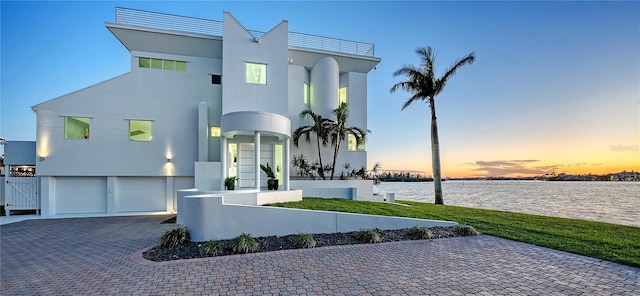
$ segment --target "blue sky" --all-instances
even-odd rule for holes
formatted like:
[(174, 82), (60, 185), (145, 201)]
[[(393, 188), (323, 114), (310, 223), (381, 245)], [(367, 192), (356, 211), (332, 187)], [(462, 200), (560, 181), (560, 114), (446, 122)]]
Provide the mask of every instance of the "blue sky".
[(23, 2), (1, 1), (1, 86), (0, 135), (9, 140), (35, 140), (36, 118), (29, 106), (91, 85), (129, 71), (129, 53), (104, 26), (104, 22), (114, 22), (116, 6), (221, 20), (223, 11), (229, 11), (249, 29), (266, 31), (283, 19), (288, 19), (290, 31), (375, 43), (375, 55), (383, 60), (369, 75), (369, 129), (373, 132), (367, 142), (369, 163), (380, 162), (384, 169), (403, 169), (430, 172), (429, 113), (427, 104), (417, 103), (402, 111), (401, 106), (410, 95), (402, 92), (390, 94), (388, 89), (401, 78), (391, 76), (393, 72), (406, 64), (419, 64), (418, 56), (413, 52), (417, 46), (433, 46), (438, 53), (436, 66), (441, 74), (454, 60), (476, 51), (476, 62), (460, 69), (437, 100), (443, 168), (443, 176), (500, 175), (525, 175), (556, 172), (581, 173), (640, 169), (640, 2), (293, 2), (159, 2), (145, 1), (123, 2)]

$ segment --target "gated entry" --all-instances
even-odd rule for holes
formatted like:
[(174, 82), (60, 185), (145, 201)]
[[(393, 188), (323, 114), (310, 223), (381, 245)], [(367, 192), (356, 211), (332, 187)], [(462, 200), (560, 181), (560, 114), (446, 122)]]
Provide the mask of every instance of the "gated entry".
[(26, 174), (17, 172), (12, 170), (10, 174), (6, 177), (5, 196), (5, 208), (7, 216), (9, 216), (12, 210), (33, 210), (40, 211), (40, 199), (38, 198), (39, 178), (34, 175), (36, 174)]

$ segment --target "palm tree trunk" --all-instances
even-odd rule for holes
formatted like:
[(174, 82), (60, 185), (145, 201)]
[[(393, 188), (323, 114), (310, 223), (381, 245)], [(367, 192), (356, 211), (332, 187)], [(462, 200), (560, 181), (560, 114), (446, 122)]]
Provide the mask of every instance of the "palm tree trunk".
[(331, 176), (330, 180), (333, 180), (337, 159), (338, 154), (340, 145), (341, 143), (341, 138), (340, 140), (339, 136), (334, 149), (333, 166), (332, 164)]
[(432, 98), (429, 103), (431, 110), (431, 131), (432, 165), (434, 182), (435, 196), (435, 204), (444, 204), (443, 200), (442, 187), (441, 168), (440, 163), (439, 142), (437, 124), (437, 120), (435, 112), (435, 100)]
[(321, 150), (320, 141), (318, 138), (317, 143), (318, 153), (320, 169), (318, 172), (320, 176), (324, 181), (325, 179), (324, 173), (322, 160), (321, 155)]

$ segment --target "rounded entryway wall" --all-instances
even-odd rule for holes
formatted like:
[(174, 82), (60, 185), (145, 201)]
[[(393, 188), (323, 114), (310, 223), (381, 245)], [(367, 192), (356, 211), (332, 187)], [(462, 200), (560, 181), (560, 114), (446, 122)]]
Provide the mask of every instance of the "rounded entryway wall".
[(275, 179), (283, 185), (281, 190), (289, 190), (289, 170), (288, 166), (289, 160), (289, 147), (291, 131), (291, 122), (287, 117), (273, 113), (253, 111), (241, 111), (224, 114), (221, 118), (221, 174), (223, 180), (229, 177), (237, 177), (231, 181), (241, 189), (254, 189), (259, 190), (264, 187), (268, 187), (266, 171), (261, 170), (261, 165), (271, 168), (276, 178), (271, 177), (271, 180)]
[(333, 112), (338, 106), (339, 72), (339, 66), (335, 59), (327, 56), (322, 58), (315, 64), (310, 73), (311, 95), (311, 108), (316, 112), (327, 118), (331, 118)]

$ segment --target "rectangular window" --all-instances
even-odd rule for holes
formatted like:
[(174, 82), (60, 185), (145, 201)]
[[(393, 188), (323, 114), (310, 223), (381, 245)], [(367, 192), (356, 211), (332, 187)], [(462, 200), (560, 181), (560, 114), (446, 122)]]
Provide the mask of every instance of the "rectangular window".
[(138, 57), (138, 64), (140, 68), (164, 69), (165, 70), (186, 72), (186, 62), (184, 61), (167, 60), (161, 59), (152, 58), (144, 57)]
[(186, 62), (182, 61), (176, 61), (176, 70), (181, 72), (185, 72), (187, 67), (186, 66)]
[(139, 57), (139, 67), (142, 68), (150, 68), (151, 62), (151, 58)]
[(303, 96), (304, 104), (308, 107), (310, 106), (310, 102), (309, 98), (310, 93), (309, 92), (309, 85), (308, 83), (304, 83), (304, 90), (303, 88), (304, 93)]
[(90, 127), (90, 118), (86, 117), (64, 117), (65, 122), (64, 127), (64, 131), (65, 139), (89, 139)]
[(265, 64), (246, 63), (246, 81), (247, 83), (258, 84), (266, 84), (266, 64)]
[(129, 140), (134, 141), (152, 141), (152, 121), (144, 120), (129, 120)]
[(220, 137), (220, 127), (218, 126), (211, 126), (210, 129), (210, 137)]
[(156, 69), (162, 69), (163, 67), (163, 60), (159, 59), (151, 59), (151, 68)]
[(164, 60), (164, 69), (167, 70), (175, 70), (175, 61), (171, 60)]
[(213, 84), (220, 85), (221, 83), (221, 75), (217, 75), (213, 74), (211, 76), (211, 83)]
[(347, 87), (342, 87), (340, 88), (339, 89), (339, 104), (345, 103), (346, 105), (347, 101)]
[(353, 134), (348, 134), (348, 151), (364, 151), (365, 149), (365, 139), (363, 138), (360, 139), (360, 143), (359, 144), (356, 138)]

